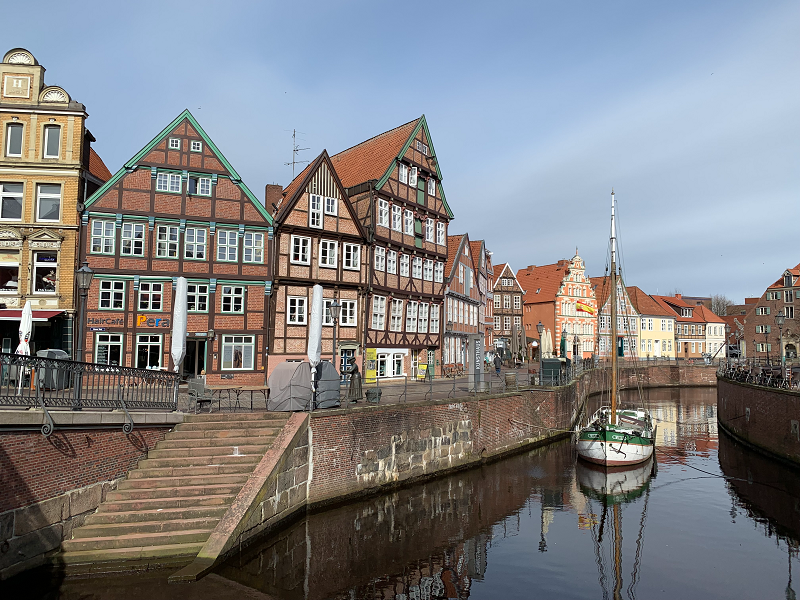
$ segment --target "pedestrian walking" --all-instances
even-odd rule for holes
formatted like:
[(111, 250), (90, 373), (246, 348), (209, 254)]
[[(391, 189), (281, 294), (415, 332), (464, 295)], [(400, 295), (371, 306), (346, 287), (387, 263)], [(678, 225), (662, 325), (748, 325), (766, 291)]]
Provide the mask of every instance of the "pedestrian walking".
[(499, 355), (495, 355), (494, 359), (494, 363), (496, 374), (500, 378), (500, 374), (502, 361)]

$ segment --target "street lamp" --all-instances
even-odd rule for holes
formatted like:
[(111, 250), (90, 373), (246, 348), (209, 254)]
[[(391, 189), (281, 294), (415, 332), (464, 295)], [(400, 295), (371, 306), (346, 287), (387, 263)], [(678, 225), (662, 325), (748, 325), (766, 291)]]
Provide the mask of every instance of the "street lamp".
[(338, 374), (338, 370), (336, 367), (336, 361), (337, 351), (336, 342), (337, 326), (342, 305), (335, 298), (329, 307), (331, 316), (333, 320), (333, 341), (332, 360), (334, 368)]
[[(87, 299), (88, 293), (94, 274), (93, 270), (88, 266), (88, 262), (84, 261), (82, 266), (75, 273), (76, 282), (79, 292), (81, 300), (80, 313), (78, 328), (78, 341), (77, 345), (79, 362), (85, 362), (85, 357), (84, 353)], [(73, 410), (81, 410), (82, 373), (79, 369), (74, 389)]]
[(782, 328), (784, 324), (785, 320), (785, 316), (782, 309), (775, 317), (775, 322), (779, 329), (780, 334), (779, 341), (779, 347), (781, 366), (785, 366), (785, 359), (782, 347)]
[(543, 383), (542, 374), (543, 376), (542, 367), (542, 361), (543, 355), (542, 348), (543, 350), (542, 335), (544, 330), (544, 326), (540, 320), (536, 327), (539, 337), (539, 381), (541, 386)]
[(768, 331), (767, 326), (762, 326), (765, 337), (765, 351), (767, 354), (766, 361), (767, 359), (767, 365), (770, 365), (770, 358), (768, 342)]

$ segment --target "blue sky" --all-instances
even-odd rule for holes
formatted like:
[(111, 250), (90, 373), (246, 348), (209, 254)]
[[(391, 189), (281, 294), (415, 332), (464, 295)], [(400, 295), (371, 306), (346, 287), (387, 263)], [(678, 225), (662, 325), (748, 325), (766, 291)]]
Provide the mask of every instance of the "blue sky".
[(290, 183), (291, 129), (301, 131), (302, 158), (311, 159), (324, 148), (332, 154), (425, 113), (441, 164), (447, 196), (456, 217), (450, 230), (486, 240), (497, 261), (510, 261), (515, 269), (571, 257), (577, 245), (591, 275), (601, 275), (606, 265), (609, 193), (615, 187), (620, 213), (621, 238), (627, 281), (652, 293), (725, 294), (739, 303), (744, 296), (758, 295), (787, 268), (800, 262), (797, 242), (800, 213), (800, 2), (583, 2), (299, 2), (85, 2), (79, 6), (61, 2), (29, 2), (26, 6), (40, 15), (32, 28), (21, 22), (3, 37), (6, 47), (27, 47), (47, 69), (46, 83), (60, 85), (87, 107), (97, 149), (113, 173), (184, 108), (189, 108), (260, 199), (266, 183)]

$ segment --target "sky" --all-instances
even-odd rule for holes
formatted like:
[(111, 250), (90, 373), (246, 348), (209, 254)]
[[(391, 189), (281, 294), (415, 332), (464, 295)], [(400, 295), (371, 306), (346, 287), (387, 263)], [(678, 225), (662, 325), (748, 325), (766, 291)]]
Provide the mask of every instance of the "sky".
[(615, 188), (625, 280), (652, 294), (725, 295), (739, 304), (745, 296), (758, 296), (788, 268), (800, 263), (800, 1), (697, 1), (429, 2), (334, 1), (236, 2), (36, 2), (24, 4), (41, 18), (4, 29), (5, 50), (24, 46), (47, 69), (46, 84), (59, 85), (87, 108), (96, 149), (113, 173), (186, 107), (191, 111), (259, 199), (267, 182), (288, 185), (292, 178), (292, 130), (298, 130), (299, 160), (311, 160), (325, 148), (330, 155), (425, 114), (443, 175), (443, 186), (455, 217), (449, 233), (469, 233), (471, 239), (485, 239), (495, 262), (510, 262), (514, 270), (572, 257), (577, 247), (590, 275), (602, 275), (607, 265), (611, 188)]

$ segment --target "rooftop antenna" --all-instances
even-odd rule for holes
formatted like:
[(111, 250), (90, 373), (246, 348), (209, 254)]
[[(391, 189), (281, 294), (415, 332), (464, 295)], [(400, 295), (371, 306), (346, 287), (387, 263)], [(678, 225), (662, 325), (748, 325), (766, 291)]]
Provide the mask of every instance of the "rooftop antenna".
[(300, 148), (296, 142), (296, 136), (297, 132), (294, 128), (292, 138), (293, 140), (292, 161), (283, 164), (287, 165), (291, 165), (293, 169), (293, 180), (295, 176), (295, 169), (296, 165), (301, 164), (306, 164), (311, 161), (298, 161), (297, 156), (300, 151), (308, 150), (310, 148)]

